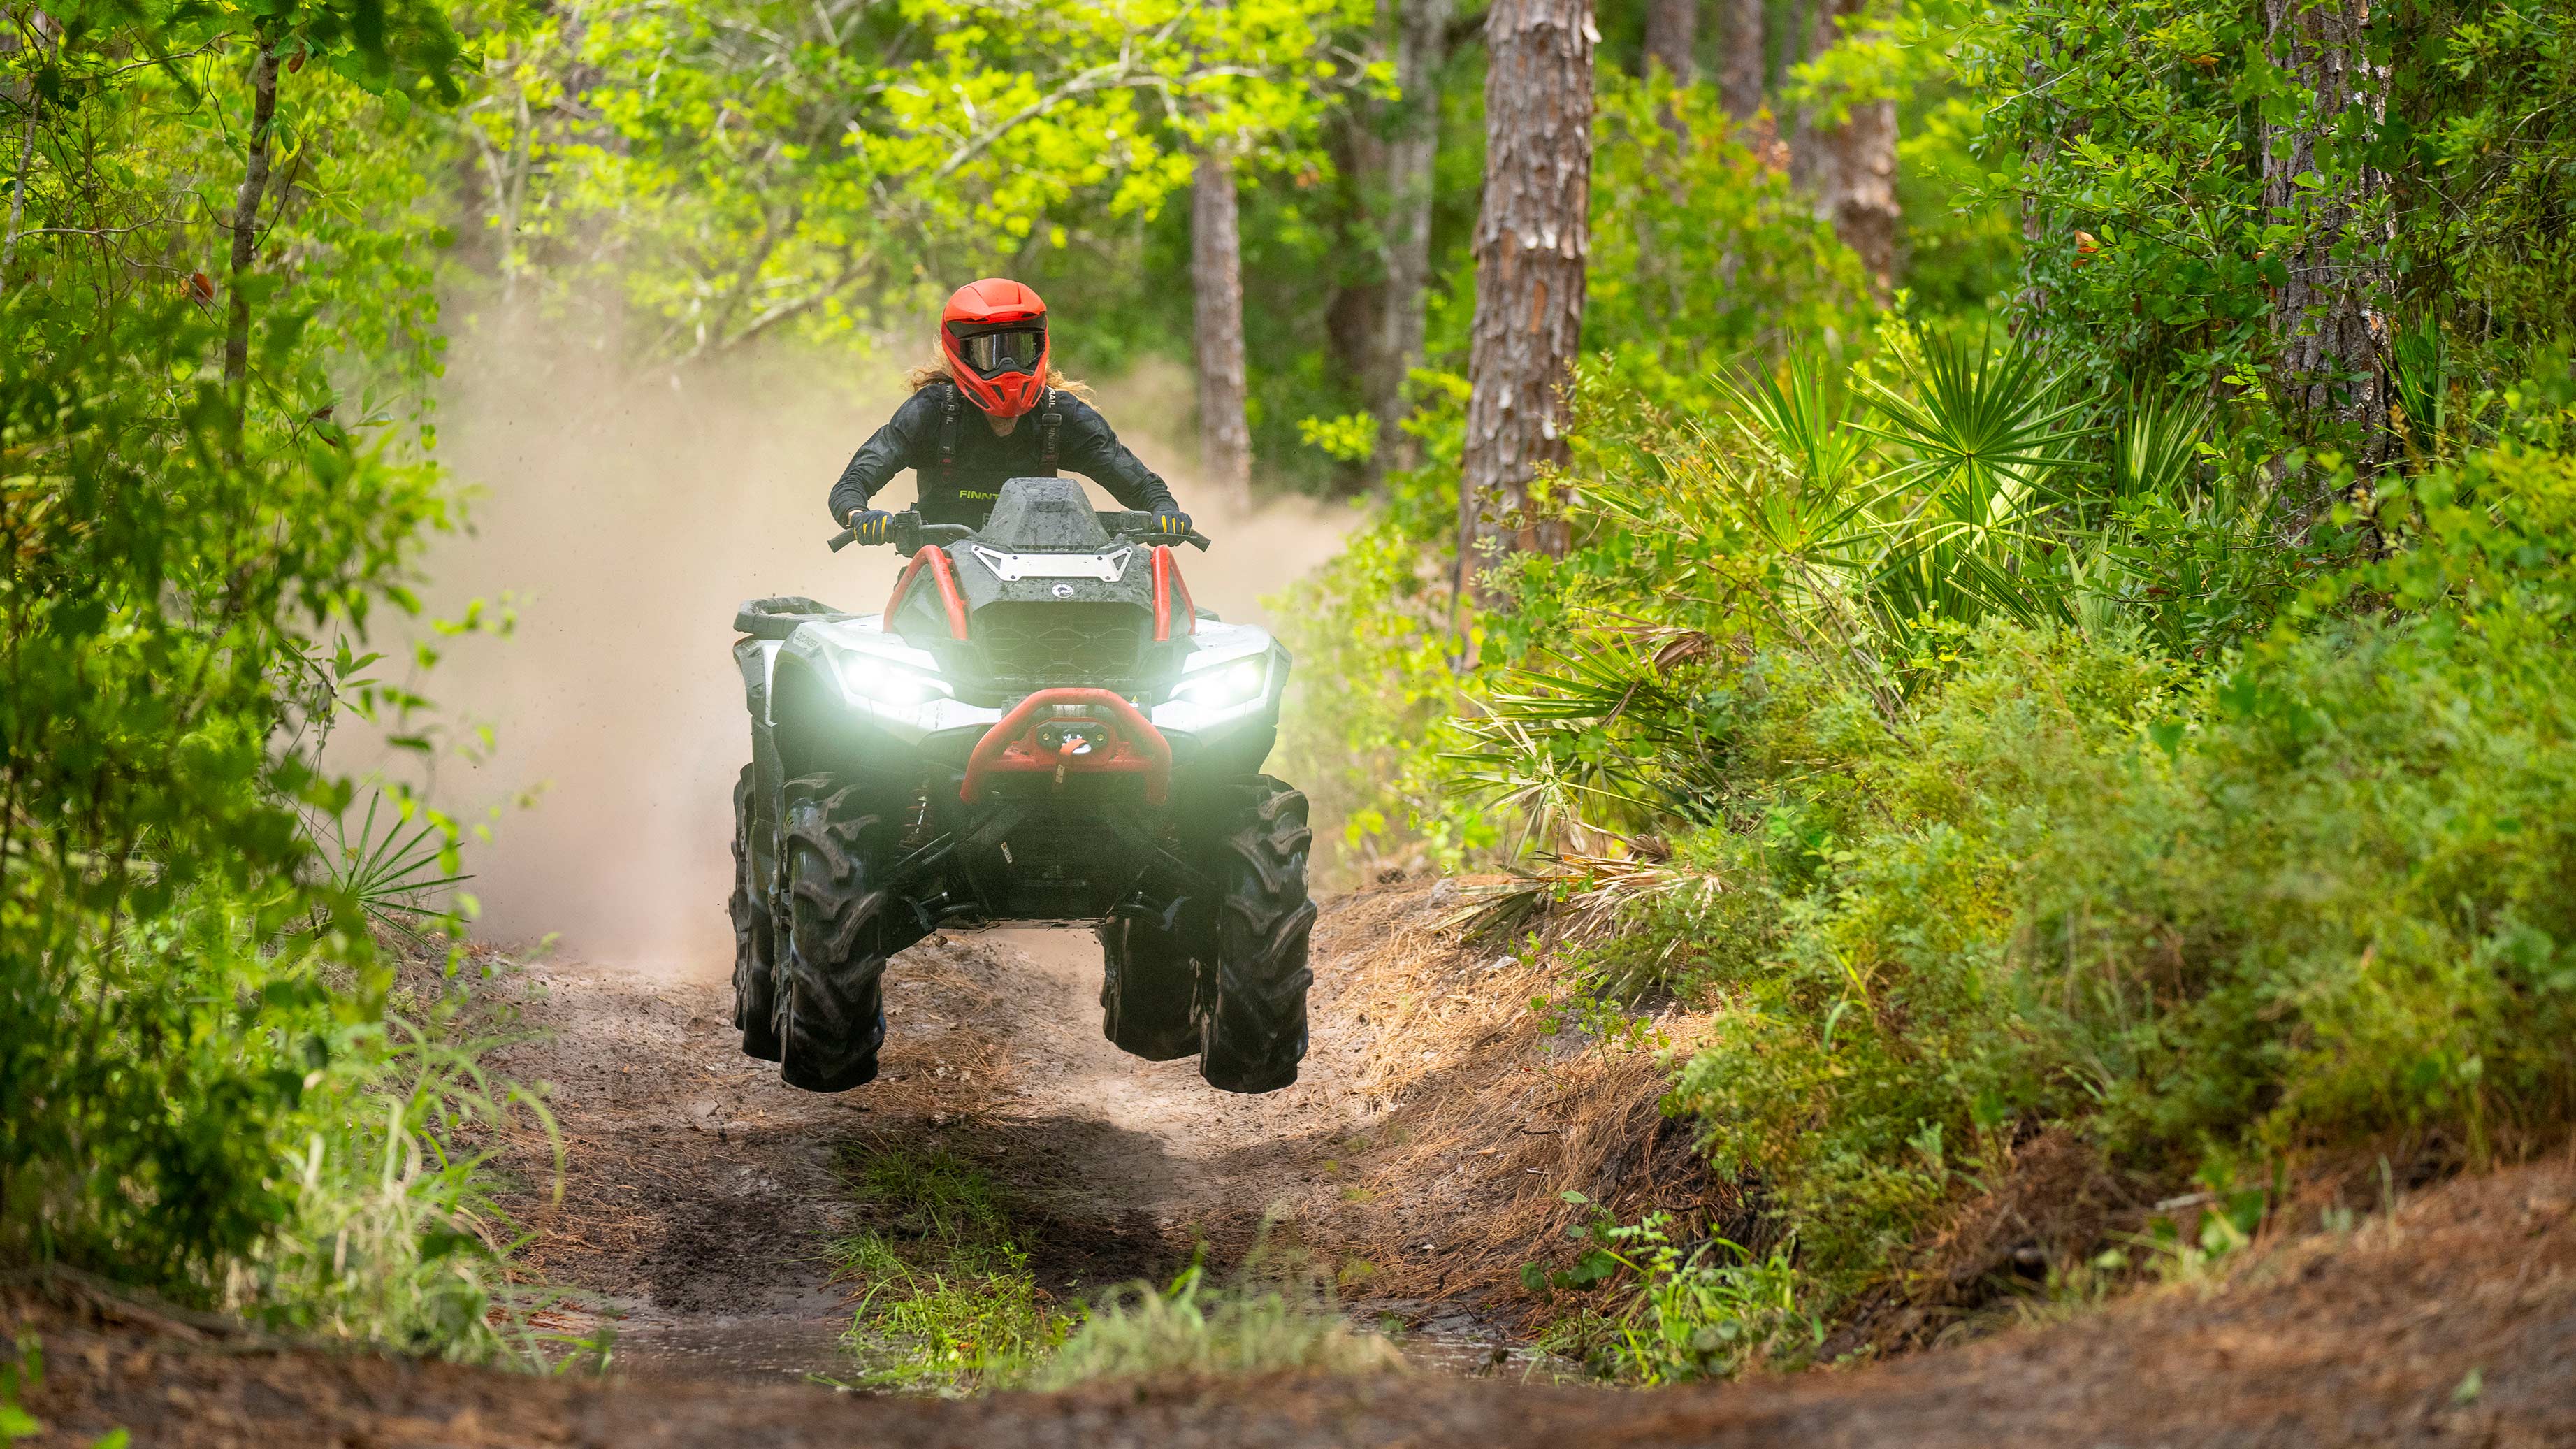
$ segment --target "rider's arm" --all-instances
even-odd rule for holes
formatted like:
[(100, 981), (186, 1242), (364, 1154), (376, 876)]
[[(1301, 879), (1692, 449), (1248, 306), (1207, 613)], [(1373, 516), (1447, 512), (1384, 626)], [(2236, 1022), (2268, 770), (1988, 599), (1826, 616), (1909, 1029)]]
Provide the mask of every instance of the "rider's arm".
[(1096, 410), (1074, 398), (1061, 399), (1065, 417), (1060, 443), (1062, 465), (1103, 485), (1123, 506), (1135, 510), (1177, 510), (1177, 505), (1164, 481), (1121, 443), (1105, 419)]
[(835, 523), (846, 522), (851, 511), (868, 506), (869, 499), (905, 468), (916, 468), (936, 458), (939, 409), (933, 388), (916, 392), (856, 452), (829, 493), (828, 506)]

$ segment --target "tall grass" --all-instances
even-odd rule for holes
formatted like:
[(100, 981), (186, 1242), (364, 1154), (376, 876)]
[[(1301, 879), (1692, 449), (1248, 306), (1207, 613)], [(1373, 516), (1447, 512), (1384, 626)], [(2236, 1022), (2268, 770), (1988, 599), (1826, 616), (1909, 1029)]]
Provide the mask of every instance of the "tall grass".
[(1328, 1285), (1317, 1276), (1288, 1271), (1259, 1253), (1229, 1283), (1212, 1282), (1203, 1265), (1195, 1263), (1164, 1287), (1138, 1281), (1112, 1291), (1094, 1304), (1060, 1349), (1035, 1365), (1025, 1378), (1036, 1388), (1058, 1388), (1099, 1380), (1178, 1378), (1298, 1371), (1337, 1374), (1385, 1372), (1403, 1367), (1402, 1355), (1384, 1338), (1356, 1332), (1341, 1313)]
[[(278, 1233), (228, 1268), (221, 1297), (226, 1307), (280, 1330), (373, 1343), (450, 1359), (546, 1369), (591, 1357), (599, 1345), (535, 1327), (534, 1314), (563, 1296), (545, 1286), (521, 1282), (508, 1260), (524, 1238), (493, 1198), (493, 1160), (510, 1134), (555, 1135), (552, 1118), (535, 1092), (491, 1076), (481, 1062), (498, 1040), (466, 1033), (460, 1002), (437, 1003), (426, 1026), (394, 1014), (347, 1034), (328, 1074), (315, 1087), (319, 1110), (290, 1159), (296, 1211)], [(559, 1142), (553, 1168), (563, 1169)]]

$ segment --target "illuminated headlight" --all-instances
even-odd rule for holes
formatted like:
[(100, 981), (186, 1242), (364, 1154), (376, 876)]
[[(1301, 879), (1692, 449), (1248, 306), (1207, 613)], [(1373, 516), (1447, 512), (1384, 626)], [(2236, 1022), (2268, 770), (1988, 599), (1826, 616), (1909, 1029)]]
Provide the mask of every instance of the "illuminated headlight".
[(1267, 659), (1255, 657), (1210, 668), (1185, 680), (1176, 691), (1178, 697), (1204, 708), (1221, 709), (1239, 705), (1260, 697), (1267, 684)]
[(915, 705), (952, 692), (947, 684), (934, 676), (899, 663), (862, 654), (841, 654), (835, 661), (842, 685), (850, 697), (899, 706)]

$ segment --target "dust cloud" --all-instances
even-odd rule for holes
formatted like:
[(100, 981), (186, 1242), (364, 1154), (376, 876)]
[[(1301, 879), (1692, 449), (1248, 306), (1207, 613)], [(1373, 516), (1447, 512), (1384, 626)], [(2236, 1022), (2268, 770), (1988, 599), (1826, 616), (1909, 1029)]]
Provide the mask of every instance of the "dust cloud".
[[(900, 401), (898, 361), (855, 366), (771, 356), (674, 375), (625, 372), (607, 348), (524, 321), (469, 326), (453, 351), (440, 415), (440, 457), (478, 497), (471, 533), (442, 541), (426, 562), (433, 613), (451, 614), (468, 599), (516, 595), (515, 635), (454, 640), (423, 684), (453, 722), (490, 727), (495, 746), (479, 760), (445, 759), (434, 767), (431, 798), (470, 821), (501, 812), (465, 855), (482, 939), (521, 945), (554, 935), (558, 954), (680, 977), (722, 976), (730, 970), (730, 788), (750, 749), (744, 699), (729, 654), (740, 600), (795, 593), (861, 612), (879, 607), (901, 561), (886, 548), (828, 553), (824, 495), (855, 447)], [(1261, 620), (1260, 600), (1329, 557), (1351, 517), (1349, 509), (1291, 500), (1255, 510), (1194, 484), (1186, 374), (1167, 366), (1097, 383), (1100, 405), (1132, 447), (1165, 477), (1217, 546), (1184, 561), (1194, 598), (1230, 618)], [(908, 507), (913, 485), (907, 474), (880, 497)]]

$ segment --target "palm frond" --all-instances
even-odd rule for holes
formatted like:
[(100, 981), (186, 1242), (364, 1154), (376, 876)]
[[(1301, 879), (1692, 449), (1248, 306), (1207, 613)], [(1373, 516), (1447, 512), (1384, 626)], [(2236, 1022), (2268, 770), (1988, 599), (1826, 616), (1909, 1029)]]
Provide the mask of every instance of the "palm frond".
[(374, 923), (408, 934), (416, 930), (421, 917), (438, 913), (428, 900), (431, 893), (472, 879), (468, 873), (441, 873), (451, 842), (444, 822), (406, 801), (396, 801), (388, 814), (386, 792), (373, 792), (353, 837), (344, 811), (327, 816), (330, 839), (326, 844), (315, 831), (316, 853), (330, 888), (354, 901)]
[(2181, 404), (2151, 395), (2138, 401), (2114, 432), (2111, 455), (2112, 494), (2115, 502), (2128, 503), (2154, 498), (2181, 499), (2186, 493), (2197, 468), (2199, 445), (2212, 411), (2207, 403)]
[(1936, 334), (1923, 338), (1919, 358), (1908, 365), (1911, 396), (1873, 378), (1869, 384), (1869, 403), (1886, 426), (1854, 425), (1858, 431), (1909, 449), (1915, 456), (1896, 470), (1900, 476), (1915, 477), (1960, 471), (2017, 471), (2027, 476), (2077, 464), (2080, 460), (2063, 447), (2088, 435), (2090, 428), (2064, 425), (2085, 408), (2083, 400), (2060, 400), (2064, 374), (2045, 374), (2037, 354), (2013, 340), (1996, 349), (1981, 341), (1973, 347), (1954, 335)]

